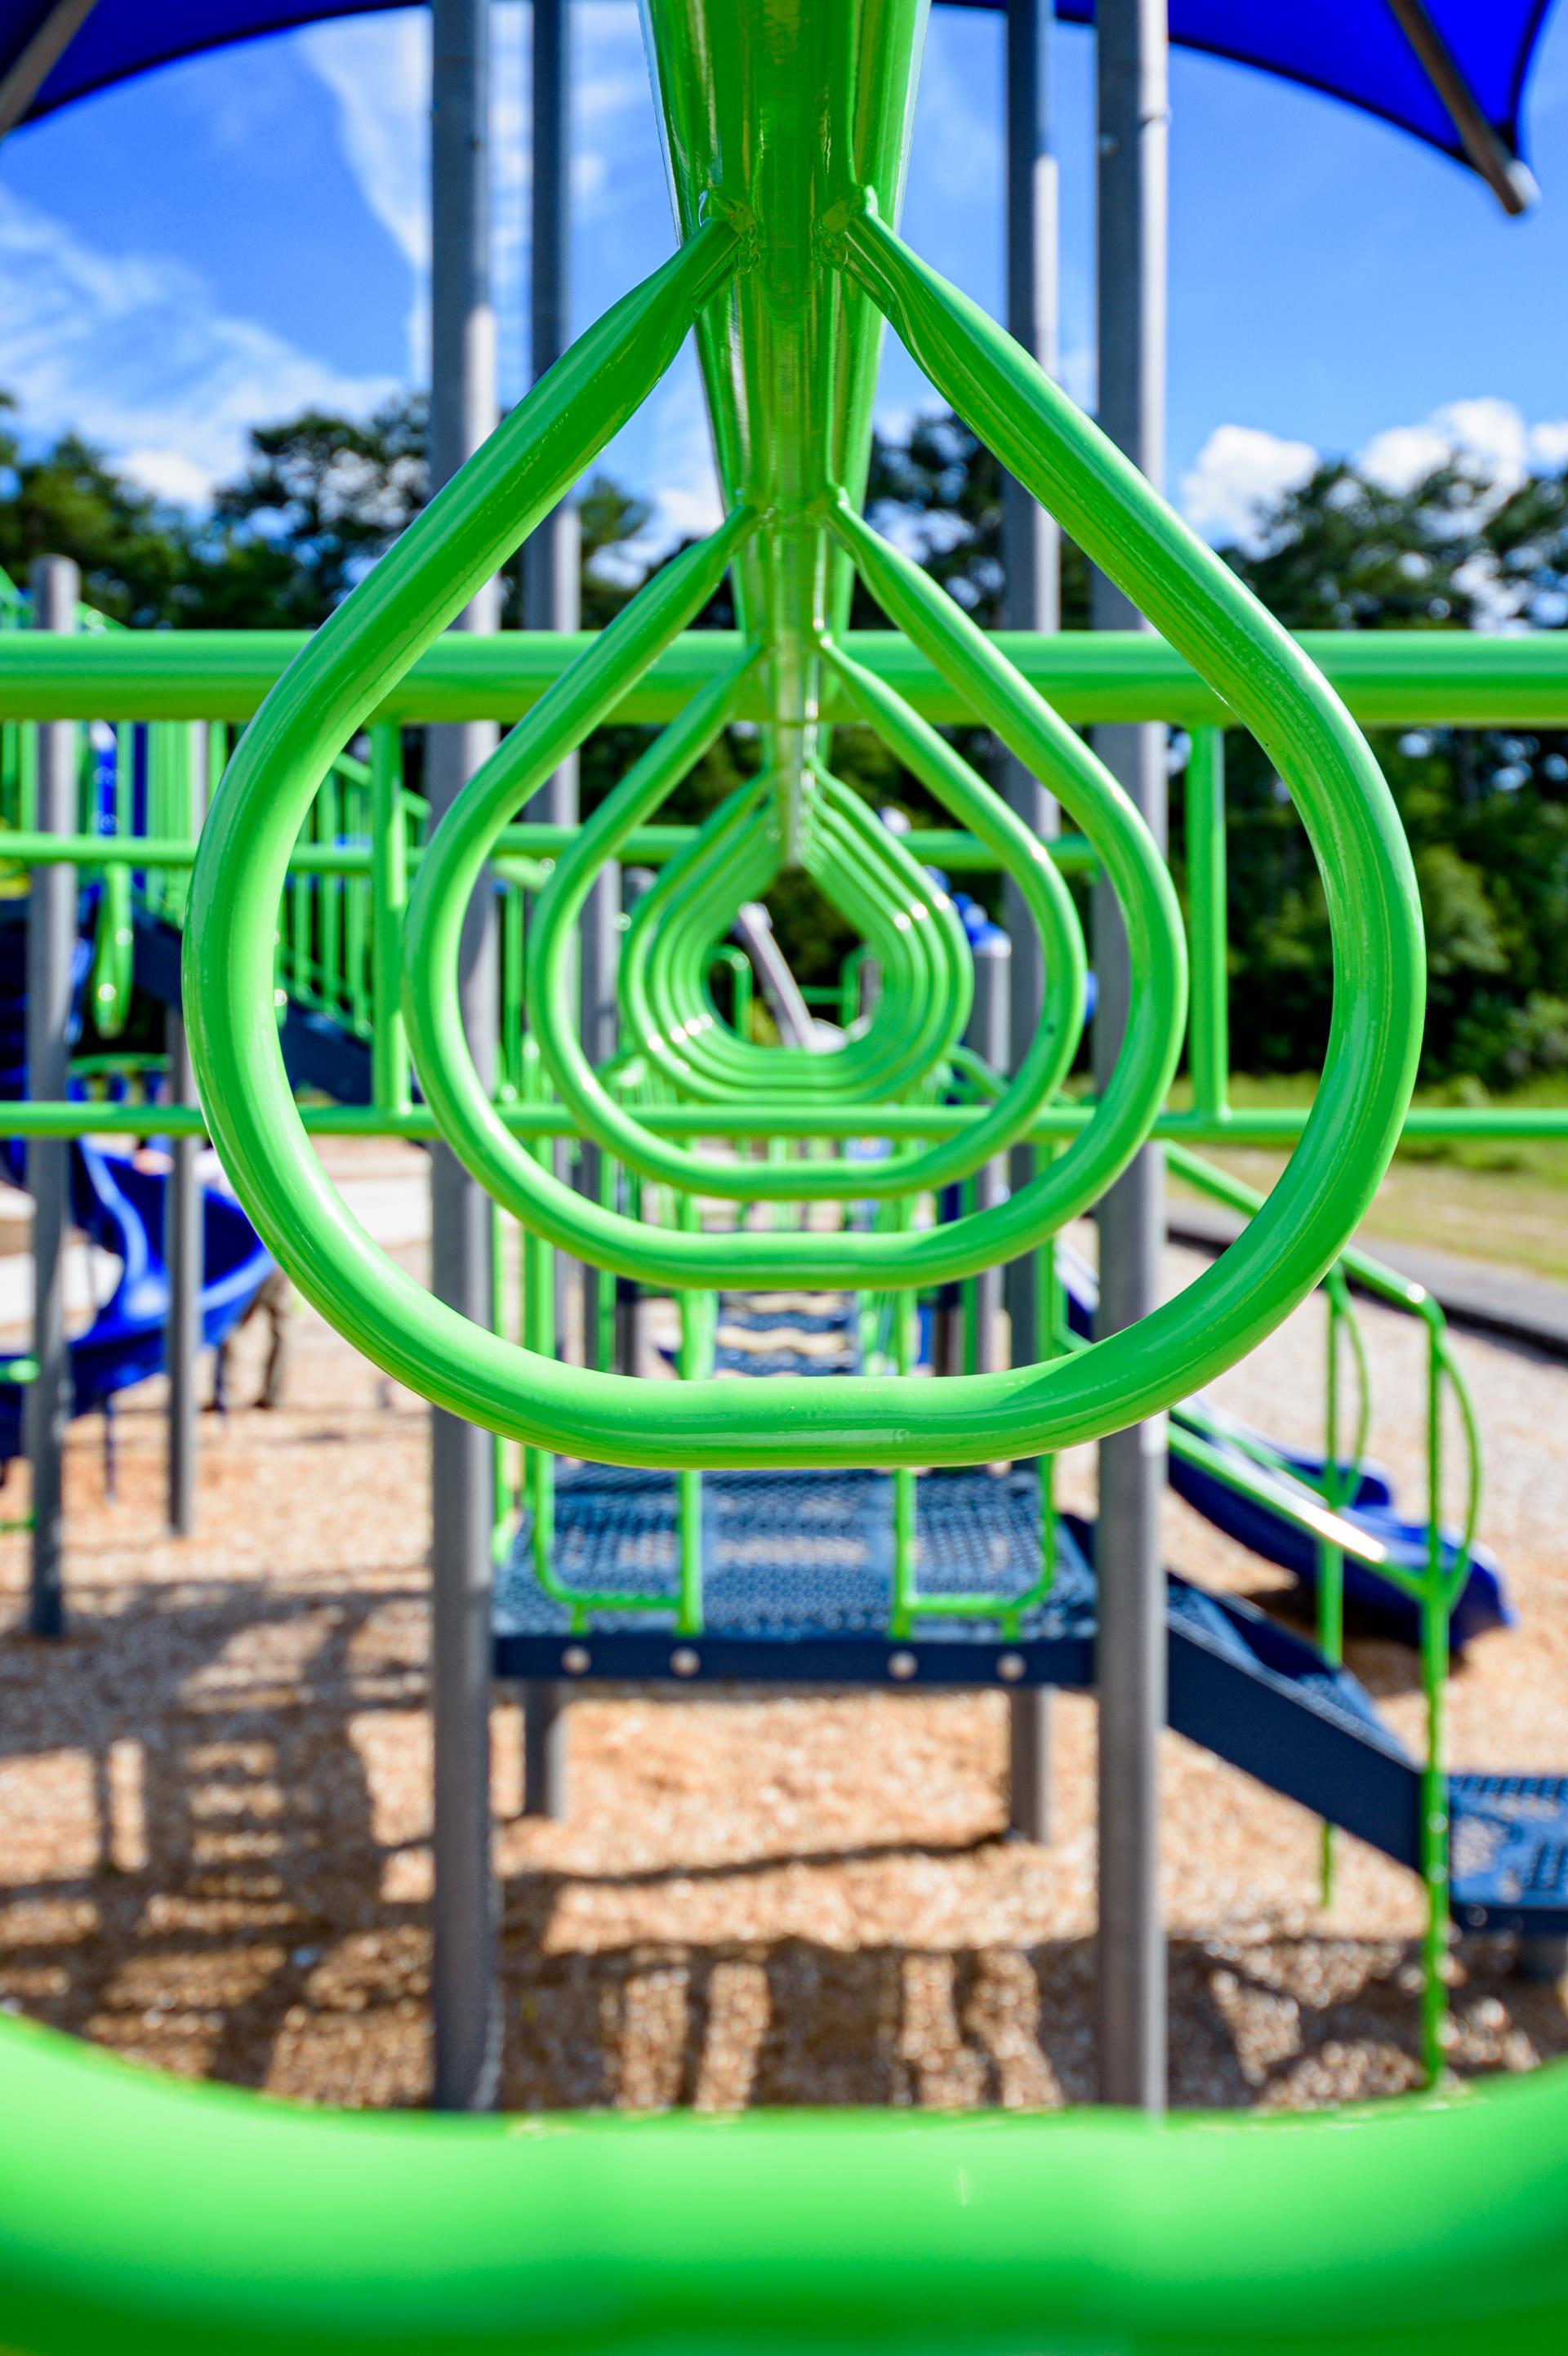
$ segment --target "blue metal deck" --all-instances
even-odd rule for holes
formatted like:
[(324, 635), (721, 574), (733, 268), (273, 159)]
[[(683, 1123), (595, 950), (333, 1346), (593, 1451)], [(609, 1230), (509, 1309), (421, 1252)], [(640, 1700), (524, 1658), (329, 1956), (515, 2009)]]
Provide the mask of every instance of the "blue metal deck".
[[(1097, 1599), (1092, 1525), (1060, 1516), (1051, 1590), (1005, 1635), (994, 1616), (917, 1618), (908, 1637), (889, 1633), (893, 1584), (893, 1482), (877, 1472), (715, 1472), (703, 1478), (703, 1630), (693, 1635), (676, 1627), (679, 1544), (675, 1475), (585, 1465), (558, 1472), (553, 1572), (572, 1589), (647, 1596), (650, 1610), (575, 1611), (541, 1587), (526, 1519), (497, 1581), (494, 1630), (496, 1675), (515, 1679), (843, 1684), (930, 1689), (1093, 1686)], [(1355, 1676), (1253, 1607), (1172, 1576), (1167, 1579), (1168, 1714), (1171, 1728), (1416, 1870), (1423, 1787), (1418, 1767)], [(1452, 1914), (1464, 1930), (1568, 1934), (1568, 1777), (1459, 1775), (1450, 1779)], [(918, 1578), (922, 1593), (1013, 1601), (1036, 1584), (1040, 1558), (1039, 1483), (1031, 1469), (929, 1472), (917, 1483)], [(739, 1375), (847, 1371), (857, 1362), (857, 1333), (848, 1301), (813, 1307), (806, 1297), (768, 1296), (765, 1305), (730, 1296), (722, 1303), (717, 1365)]]

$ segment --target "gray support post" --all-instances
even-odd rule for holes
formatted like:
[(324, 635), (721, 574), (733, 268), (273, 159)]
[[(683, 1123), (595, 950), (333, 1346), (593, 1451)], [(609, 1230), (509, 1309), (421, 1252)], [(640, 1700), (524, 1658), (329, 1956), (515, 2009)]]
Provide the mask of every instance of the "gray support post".
[(530, 1817), (564, 1821), (568, 1812), (566, 1734), (568, 1712), (567, 1688), (559, 1681), (526, 1679), (520, 1686), (523, 1709), (523, 1813)]
[[(1102, 2101), (1158, 2113), (1166, 2104), (1167, 1969), (1158, 1901), (1158, 1751), (1165, 1713), (1165, 1613), (1159, 1519), (1166, 1468), (1164, 1419), (1116, 1433), (1100, 1447), (1099, 1620), (1100, 2096)], [(1101, 0), (1098, 13), (1100, 423), (1156, 485), (1162, 477), (1165, 412), (1167, 99), (1165, 0)], [(1163, 1238), (1163, 1156), (1153, 1145), (1144, 1147), (1099, 1206), (1101, 1334), (1130, 1327), (1157, 1305)], [(1097, 1079), (1103, 1086), (1121, 1046), (1132, 991), (1125, 936), (1115, 900), (1102, 883), (1096, 889), (1094, 938), (1101, 994), (1093, 1040)], [(1163, 849), (1165, 838), (1165, 732), (1159, 726), (1123, 724), (1097, 731), (1097, 749), (1127, 790)], [(1098, 575), (1092, 586), (1094, 626), (1122, 629), (1147, 626), (1117, 590)]]
[[(40, 1637), (63, 1633), (63, 1458), (69, 1409), (70, 1366), (65, 1337), (64, 1261), (70, 1219), (70, 1144), (65, 1140), (33, 1139), (27, 1144), (27, 1180), (33, 1199), (34, 1320), (33, 1353), (38, 1372), (26, 1400), (26, 1424), (32, 1480), (33, 1519), (29, 1628)], [(77, 875), (75, 868), (49, 865), (31, 871), (27, 948), (28, 1096), (35, 1100), (61, 1100), (67, 1094), (68, 1037), (73, 952), (77, 928)], [(80, 727), (74, 722), (54, 722), (38, 728), (36, 827), (45, 833), (72, 833), (77, 830)], [(58, 634), (75, 631), (80, 569), (69, 559), (43, 556), (31, 568), (34, 626)]]
[[(1021, 1837), (1043, 1843), (1049, 1836), (1050, 1688), (1028, 1687), (1009, 1693), (1008, 1829)], [(1006, 1069), (1009, 1062), (1011, 986), (1015, 951), (1005, 934), (993, 931), (974, 945), (975, 995), (966, 1041), (998, 1073)], [(976, 1280), (977, 1340), (976, 1366), (980, 1373), (994, 1372), (1003, 1363), (999, 1332), (1004, 1273), (999, 1267), (984, 1269)], [(976, 1208), (992, 1208), (1007, 1199), (1008, 1158), (999, 1156), (976, 1173)]]
[[(569, 339), (569, 115), (570, 55), (568, 0), (533, 0), (532, 70), (531, 373), (534, 383), (561, 358)], [(580, 625), (579, 536), (575, 509), (564, 501), (531, 535), (522, 551), (521, 585), (524, 626), (532, 629), (567, 633)], [(549, 1681), (523, 1681), (525, 1808), (529, 1815), (559, 1819), (566, 1811), (564, 1706), (558, 1687)], [(578, 764), (575, 755), (563, 763), (532, 798), (525, 815), (533, 821), (574, 826), (579, 821)], [(585, 1045), (591, 1023), (589, 963), (604, 912), (602, 878), (585, 909), (580, 1004)], [(559, 1249), (553, 1254), (555, 1353), (568, 1356), (574, 1266)], [(597, 1290), (580, 1270), (576, 1292), (584, 1361), (589, 1356)], [(585, 1153), (576, 1171), (579, 1186), (597, 1190), (598, 1156)], [(564, 1180), (571, 1167), (570, 1141), (561, 1139), (552, 1152), (554, 1175)]]
[[(1050, 373), (1058, 364), (1058, 175), (1049, 135), (1048, 67), (1055, 0), (1006, 0), (1006, 323), (1010, 335)], [(1003, 476), (1003, 541), (1005, 622), (1010, 628), (1050, 633), (1059, 627), (1059, 535), (1054, 520), (1014, 478)], [(1011, 941), (1011, 1039), (1015, 1055), (1022, 1056), (1037, 1028), (1043, 992), (1042, 946), (1013, 877), (1004, 878), (1003, 923)], [(1031, 1253), (1009, 1266), (1004, 1282), (1015, 1365), (1031, 1364), (1041, 1355), (1037, 1258)], [(1002, 753), (1004, 796), (1026, 826), (1045, 839), (1058, 832), (1058, 805), (1015, 755)], [(1019, 1144), (1011, 1155), (1012, 1185), (1018, 1190), (1035, 1174), (1035, 1149)]]
[[(531, 375), (536, 383), (564, 352), (570, 338), (569, 255), (570, 128), (570, 0), (532, 0), (531, 249)], [(521, 581), (524, 626), (532, 630), (575, 632), (580, 624), (580, 531), (575, 506), (564, 500), (532, 532), (522, 550)], [(570, 755), (530, 800), (525, 815), (532, 821), (575, 827), (579, 819), (578, 761)], [(565, 1357), (573, 1321), (569, 1305), (575, 1290), (586, 1338), (586, 1304), (579, 1270), (559, 1249), (554, 1254), (556, 1355)], [(561, 1139), (553, 1149), (554, 1175), (565, 1180), (573, 1166), (570, 1141)]]
[[(172, 1535), (188, 1537), (195, 1526), (198, 1410), (196, 1376), (200, 1341), (200, 1297), (203, 1276), (203, 1227), (197, 1167), (200, 1141), (192, 1135), (173, 1137), (165, 1203), (165, 1254), (170, 1285), (165, 1342), (167, 1376), (167, 1518)], [(166, 1022), (170, 1102), (177, 1106), (195, 1102), (195, 1085), (183, 1015), (171, 1010)]]
[[(456, 2111), (493, 2108), (499, 2088), (499, 2022), (496, 1980), (496, 1904), (489, 1799), (490, 1758), (492, 1464), (489, 1435), (438, 1409), (433, 1413), (433, 1581), (432, 1694), (435, 1747), (435, 1867), (433, 1989), (435, 2106)], [(497, 412), (495, 327), (489, 274), (489, 0), (433, 0), (431, 477), (434, 488), (450, 478), (494, 427)], [(432, 1152), (433, 1284), (437, 1296), (484, 1327), (491, 1322), (491, 1207), (448, 1149), (437, 1143)], [(492, 1080), (497, 1020), (496, 941), (492, 897), (482, 883), (464, 925), (460, 991), (467, 1038), (484, 1080)], [(493, 723), (460, 723), (427, 731), (427, 786), (434, 825), (498, 741)], [(478, 594), (453, 626), (482, 633), (495, 629), (498, 605), (493, 583)]]
[[(1006, 0), (1006, 302), (1008, 332), (1051, 374), (1058, 365), (1058, 170), (1050, 137), (1049, 76), (1054, 0)], [(1004, 476), (1004, 614), (1009, 627), (1046, 632), (1059, 628), (1059, 536), (1054, 520), (1012, 477)], [(1043, 1686), (1015, 1693), (1009, 1700), (1009, 1829), (1020, 1837), (1044, 1843), (1050, 1835), (1051, 1691)], [(1022, 1056), (1037, 1030), (1044, 984), (1042, 944), (1011, 875), (1004, 880), (1003, 922), (1012, 941), (1010, 1033), (1013, 1056)], [(1013, 1364), (1033, 1364), (1048, 1350), (1051, 1337), (1042, 1333), (1038, 1256), (1032, 1252), (1008, 1265), (1004, 1280)], [(1004, 755), (1003, 791), (1024, 823), (1044, 839), (1059, 831), (1056, 801), (1014, 755)], [(1018, 1144), (1011, 1154), (1011, 1184), (1018, 1190), (1036, 1173), (1036, 1150)]]

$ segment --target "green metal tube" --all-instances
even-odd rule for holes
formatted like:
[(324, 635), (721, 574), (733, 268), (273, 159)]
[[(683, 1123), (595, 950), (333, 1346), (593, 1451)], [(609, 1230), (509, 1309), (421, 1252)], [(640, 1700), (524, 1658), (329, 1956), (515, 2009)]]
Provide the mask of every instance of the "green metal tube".
[(1212, 727), (1194, 731), (1185, 780), (1185, 839), (1188, 905), (1188, 946), (1191, 991), (1188, 1019), (1188, 1063), (1196, 1108), (1210, 1117), (1223, 1118), (1227, 1108), (1230, 1059), (1226, 832), (1223, 732)]
[(20, 2020), (0, 2019), (0, 2102), (28, 2130), (0, 2146), (0, 2302), (11, 2344), (43, 2356), (542, 2356), (545, 2350), (615, 2350), (618, 2356), (1473, 2356), (1483, 2346), (1557, 2356), (1568, 2329), (1568, 2073), (1561, 2066), (1476, 2089), (1316, 2115), (1186, 2115), (1155, 2126), (1127, 2114), (955, 2115), (904, 2111), (517, 2119), (322, 2113), (157, 2075)]
[[(248, 722), (308, 641), (305, 632), (128, 632), (97, 637), (0, 633), (0, 722), (101, 718)], [(1296, 633), (1294, 643), (1331, 684), (1360, 727), (1568, 728), (1568, 648), (1560, 630), (1515, 636), (1443, 629), (1413, 631), (1321, 631)], [(993, 641), (1028, 682), (1073, 726), (1160, 721), (1185, 727), (1228, 725), (1227, 704), (1172, 645), (1145, 633), (1074, 632), (1047, 637), (1000, 630)], [(388, 683), (370, 717), (407, 727), (488, 717), (510, 723), (528, 712), (594, 636), (510, 631), (487, 638), (451, 633), (421, 655), (399, 681)], [(735, 632), (703, 631), (668, 650), (630, 692), (621, 716), (630, 724), (660, 724), (676, 716), (692, 695), (736, 661), (744, 641)], [(840, 639), (845, 649), (937, 725), (973, 721), (960, 693), (897, 632), (863, 631)], [(836, 721), (845, 713), (830, 682), (824, 691), (824, 717)], [(768, 709), (759, 687), (742, 717), (762, 720)]]
[(371, 812), (372, 841), (371, 948), (372, 964), (371, 1055), (373, 1100), (378, 1110), (405, 1112), (411, 1101), (407, 1043), (401, 1008), (402, 930), (407, 887), (407, 828), (403, 808), (401, 731), (380, 724), (371, 733)]

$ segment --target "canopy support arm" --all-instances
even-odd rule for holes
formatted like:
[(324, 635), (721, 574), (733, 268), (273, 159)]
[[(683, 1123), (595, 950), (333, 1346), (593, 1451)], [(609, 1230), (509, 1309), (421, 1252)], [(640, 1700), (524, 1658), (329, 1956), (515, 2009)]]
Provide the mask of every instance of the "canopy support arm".
[(24, 117), (48, 76), (95, 5), (97, 0), (53, 0), (8, 72), (0, 80), (0, 138), (4, 138)]
[(1516, 217), (1530, 209), (1539, 199), (1539, 187), (1528, 166), (1509, 150), (1482, 110), (1423, 0), (1388, 0), (1389, 5), (1453, 123), (1469, 163), (1494, 191), (1506, 212)]

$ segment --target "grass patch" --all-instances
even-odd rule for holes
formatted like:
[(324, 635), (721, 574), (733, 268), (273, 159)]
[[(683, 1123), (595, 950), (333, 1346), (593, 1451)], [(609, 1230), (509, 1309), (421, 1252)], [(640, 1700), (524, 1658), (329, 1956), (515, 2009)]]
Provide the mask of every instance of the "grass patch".
[[(1455, 1142), (1415, 1141), (1402, 1145), (1360, 1232), (1364, 1240), (1432, 1248), (1568, 1282), (1568, 1141), (1465, 1141)], [(1312, 1075), (1262, 1077), (1234, 1076), (1230, 1099), (1237, 1108), (1306, 1107), (1316, 1085)], [(1262, 1192), (1272, 1187), (1288, 1158), (1281, 1151), (1249, 1148), (1202, 1149), (1205, 1155)], [(1503, 1098), (1475, 1097), (1476, 1104), (1568, 1107), (1568, 1076), (1552, 1076)], [(1418, 1090), (1415, 1104), (1443, 1108), (1468, 1102), (1451, 1088)], [(1173, 1094), (1173, 1102), (1184, 1102), (1185, 1082)]]

